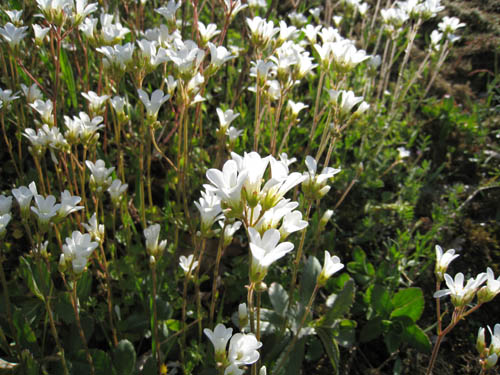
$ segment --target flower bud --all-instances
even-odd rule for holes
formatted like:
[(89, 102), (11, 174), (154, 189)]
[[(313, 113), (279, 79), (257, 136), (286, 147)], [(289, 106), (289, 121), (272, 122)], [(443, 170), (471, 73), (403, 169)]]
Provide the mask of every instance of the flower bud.
[(238, 317), (239, 321), (240, 329), (243, 329), (248, 323), (248, 315), (246, 303), (241, 303), (238, 308)]
[(486, 346), (485, 339), (485, 331), (484, 327), (481, 327), (478, 332), (476, 347), (477, 351), (481, 354), (485, 350)]

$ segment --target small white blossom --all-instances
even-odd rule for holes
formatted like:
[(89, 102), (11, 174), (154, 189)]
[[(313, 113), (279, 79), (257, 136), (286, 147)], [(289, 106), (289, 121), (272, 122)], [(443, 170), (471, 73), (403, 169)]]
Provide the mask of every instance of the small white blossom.
[(179, 257), (179, 264), (180, 266), (183, 270), (185, 274), (186, 275), (190, 274), (193, 270), (195, 270), (198, 265), (198, 261), (194, 259), (194, 255), (192, 254), (187, 257), (187, 258), (183, 255)]
[(83, 234), (78, 231), (74, 231), (71, 237), (66, 238), (66, 244), (63, 245), (63, 262), (67, 264), (71, 262), (73, 271), (76, 275), (82, 273), (85, 269), (89, 257), (98, 245), (97, 241), (92, 243), (90, 234)]
[(149, 255), (156, 258), (161, 255), (165, 248), (167, 244), (166, 240), (159, 241), (159, 236), (161, 228), (160, 224), (154, 224), (144, 229), (144, 234), (146, 241), (146, 248)]

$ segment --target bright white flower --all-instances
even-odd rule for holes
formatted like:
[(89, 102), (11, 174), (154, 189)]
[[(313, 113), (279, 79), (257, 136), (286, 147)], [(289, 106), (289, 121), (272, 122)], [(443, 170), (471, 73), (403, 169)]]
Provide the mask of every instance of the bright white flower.
[(278, 44), (281, 44), (289, 40), (293, 40), (297, 38), (299, 32), (295, 26), (288, 26), (285, 21), (281, 20), (279, 23), (279, 31)]
[(371, 57), (365, 53), (367, 52), (363, 50), (358, 50), (351, 41), (347, 40), (332, 43), (331, 48), (331, 54), (336, 66), (339, 70), (344, 72), (352, 70), (355, 66)]
[(221, 200), (214, 192), (210, 190), (200, 192), (202, 196), (199, 200), (199, 204), (198, 202), (194, 202), (200, 213), (201, 217), (201, 233), (205, 235), (210, 234), (213, 223), (218, 220), (222, 217)]
[(66, 244), (63, 245), (64, 262), (67, 263), (71, 262), (73, 271), (75, 274), (79, 274), (83, 272), (86, 266), (88, 259), (99, 243), (91, 241), (91, 237), (89, 233), (83, 234), (78, 231), (74, 231), (71, 237), (66, 238)]
[(317, 36), (320, 31), (323, 27), (320, 25), (315, 26), (309, 23), (304, 27), (301, 30), (304, 34), (306, 38), (309, 42), (311, 44), (315, 44), (317, 40)]
[(12, 204), (12, 196), (10, 196), (0, 195), (0, 215), (10, 213)]
[(426, 0), (422, 2), (424, 3), (418, 5), (417, 7), (423, 18), (426, 19), (436, 16), (437, 13), (443, 10), (444, 10), (445, 7), (440, 4), (440, 0)]
[(500, 277), (495, 279), (493, 271), (489, 266), (486, 273), (487, 277), (487, 284), (481, 288), (478, 292), (478, 300), (483, 303), (488, 302), (495, 298), (500, 292)]
[(309, 12), (313, 17), (316, 21), (319, 21), (320, 16), (322, 9), (322, 7), (314, 7), (316, 8), (309, 9)]
[(58, 211), (58, 217), (63, 218), (74, 212), (84, 209), (84, 206), (76, 206), (81, 201), (81, 197), (77, 196), (72, 196), (68, 190), (66, 190), (61, 193), (61, 203), (60, 207)]
[(160, 108), (162, 104), (166, 102), (170, 97), (169, 93), (165, 95), (163, 91), (160, 89), (155, 90), (152, 94), (150, 99), (147, 93), (141, 89), (138, 89), (138, 94), (140, 99), (144, 105), (146, 109), (147, 115), (151, 120), (155, 121), (157, 117)]
[(7, 14), (10, 19), (12, 23), (17, 24), (22, 24), (23, 22), (22, 18), (21, 18), (23, 11), (21, 10), (5, 10), (3, 11)]
[(146, 241), (146, 245), (147, 253), (152, 256), (156, 258), (161, 255), (165, 248), (167, 244), (167, 240), (164, 240), (159, 243), (159, 236), (161, 228), (160, 224), (154, 224), (144, 229), (144, 234)]
[(241, 227), (242, 223), (241, 221), (237, 221), (232, 224), (228, 224), (226, 225), (223, 220), (219, 220), (218, 222), (220, 227), (225, 230), (223, 234), (224, 238), (224, 246), (226, 247), (230, 245), (233, 239), (233, 237), (236, 231)]
[(245, 193), (245, 197), (250, 207), (256, 206), (258, 197), (260, 192), (264, 174), (270, 159), (270, 156), (262, 158), (257, 152), (244, 153), (243, 157), (233, 152), (231, 153), (232, 159), (236, 161), (239, 172), (246, 171), (246, 178), (243, 186)]
[(307, 156), (305, 162), (309, 172), (304, 172), (304, 175), (306, 178), (302, 184), (302, 188), (305, 195), (311, 199), (317, 199), (322, 197), (330, 190), (330, 186), (325, 183), (336, 174), (340, 172), (340, 169), (336, 169), (329, 167), (325, 167), (320, 174), (317, 174), (317, 163), (315, 159), (311, 156)]
[(217, 35), (219, 35), (221, 31), (217, 29), (217, 25), (212, 23), (206, 26), (201, 22), (199, 20), (198, 25), (198, 30), (200, 34), (201, 42), (202, 45), (206, 45), (208, 41)]
[(220, 108), (216, 108), (216, 111), (219, 119), (220, 125), (220, 129), (225, 133), (229, 126), (240, 114), (236, 112), (235, 112), (231, 109), (224, 111)]
[(8, 22), (4, 27), (0, 27), (0, 34), (5, 40), (11, 48), (14, 48), (19, 45), (19, 44), (26, 35), (27, 26), (17, 27), (12, 24), (13, 23)]
[(283, 198), (285, 194), (299, 184), (303, 182), (306, 178), (305, 176), (298, 172), (289, 173), (287, 164), (270, 157), (271, 169), (272, 177), (266, 183), (262, 189), (261, 196), (261, 202), (264, 208), (267, 209), (274, 206)]
[(178, 85), (178, 80), (177, 80), (172, 76), (170, 75), (164, 80), (167, 85), (167, 90), (168, 94), (172, 97)]
[(244, 370), (239, 368), (238, 365), (232, 363), (227, 367), (226, 368), (224, 372), (224, 375), (242, 375), (246, 372)]
[(124, 110), (126, 102), (125, 99), (119, 96), (116, 96), (110, 99), (110, 101), (111, 105), (115, 111), (118, 115), (123, 115), (125, 114)]
[(84, 34), (87, 39), (92, 40), (95, 38), (95, 34), (97, 29), (98, 18), (87, 17), (82, 24), (80, 24), (78, 29)]
[(104, 66), (112, 66), (124, 71), (126, 70), (128, 65), (133, 62), (133, 53), (135, 48), (132, 43), (127, 43), (122, 46), (118, 44), (113, 46), (103, 46), (95, 50), (101, 53), (105, 56), (104, 62)]
[(12, 194), (18, 203), (22, 213), (24, 213), (29, 210), (30, 205), (34, 194), (31, 189), (25, 186), (21, 186), (18, 188), (12, 189)]
[(9, 89), (3, 90), (0, 88), (0, 101), (1, 101), (6, 104), (8, 104), (14, 100), (19, 98), (18, 93), (19, 92), (17, 92), (13, 94), (12, 90)]
[(141, 60), (145, 62), (148, 71), (152, 71), (160, 64), (168, 61), (167, 51), (162, 47), (160, 47), (158, 41), (151, 41), (144, 39), (136, 41), (141, 50), (140, 57), (141, 55)]
[(207, 44), (210, 50), (211, 60), (209, 67), (210, 70), (209, 73), (212, 74), (217, 70), (225, 63), (233, 58), (237, 57), (230, 52), (223, 46), (215, 46), (213, 43), (209, 42)]
[[(340, 90), (328, 90), (330, 98), (330, 102), (336, 107), (338, 112), (340, 116), (345, 117), (350, 115), (354, 107), (359, 104), (356, 111), (354, 111), (354, 114), (359, 115), (368, 109), (369, 105), (363, 101), (363, 96), (357, 97), (355, 96), (354, 92), (350, 91)], [(365, 103), (365, 105), (361, 104)]]
[(193, 253), (187, 257), (187, 258), (183, 255), (179, 257), (179, 264), (180, 266), (183, 270), (186, 275), (190, 274), (193, 270), (195, 270), (198, 265), (198, 261), (196, 260), (195, 262), (194, 257)]
[(289, 159), (287, 153), (281, 153), (280, 156), (280, 161), (286, 165), (287, 167), (289, 166), (293, 163), (297, 161), (297, 158), (294, 157), (290, 158)]
[(260, 48), (265, 48), (269, 45), (273, 38), (280, 30), (280, 28), (275, 28), (273, 21), (267, 21), (258, 16), (251, 19), (247, 17), (246, 22), (250, 30), (252, 43), (253, 43)]
[(248, 6), (247, 4), (243, 4), (242, 5), (241, 0), (224, 0), (224, 4), (226, 9), (227, 14), (231, 14), (231, 19), (233, 19), (237, 14)]
[(41, 100), (37, 99), (34, 103), (29, 104), (32, 108), (36, 110), (41, 116), (43, 122), (49, 124), (49, 125), (53, 125), (53, 103), (51, 99), (49, 99), (46, 101)]
[(440, 298), (450, 294), (452, 303), (457, 307), (464, 306), (472, 301), (479, 287), (486, 281), (487, 277), (486, 273), (481, 273), (475, 278), (470, 278), (464, 288), (464, 275), (461, 273), (457, 273), (454, 280), (449, 274), (445, 274), (444, 278), (448, 288), (440, 290), (434, 293), (434, 298)]
[(248, 323), (248, 313), (246, 303), (240, 303), (238, 307), (238, 314), (239, 326), (242, 331), (246, 326)]
[(271, 74), (271, 72), (275, 70), (276, 66), (272, 61), (267, 61), (259, 60), (255, 62), (251, 61), (252, 68), (250, 70), (250, 77), (256, 77), (259, 86), (263, 86)]
[(205, 56), (205, 52), (197, 46), (195, 42), (191, 40), (181, 41), (183, 40), (176, 40), (174, 47), (167, 50), (167, 55), (173, 63), (183, 80), (188, 81), (196, 74)]
[(323, 286), (326, 282), (332, 275), (340, 270), (344, 267), (340, 260), (337, 256), (331, 256), (329, 252), (325, 251), (324, 265), (320, 274), (318, 277), (318, 283)]
[(286, 239), (290, 234), (304, 229), (308, 226), (308, 222), (302, 219), (302, 212), (298, 211), (294, 211), (284, 216), (282, 225), (279, 230), (282, 240)]
[(247, 171), (239, 171), (236, 161), (232, 160), (225, 161), (225, 163), (221, 171), (217, 169), (209, 169), (206, 173), (207, 178), (215, 187), (215, 193), (221, 200), (223, 209), (227, 207), (234, 209), (236, 213), (240, 212), (242, 208), (241, 193), (244, 184), (247, 178)]
[(176, 12), (181, 6), (181, 1), (176, 2), (175, 0), (169, 0), (166, 6), (155, 9), (155, 13), (156, 12), (161, 15), (165, 18), (167, 22), (175, 22)]
[(280, 240), (280, 232), (275, 229), (270, 229), (266, 231), (262, 237), (256, 229), (252, 227), (248, 227), (250, 249), (252, 254), (251, 268), (250, 273), (250, 280), (253, 282), (259, 282), (263, 280), (267, 273), (268, 267), (275, 261), (281, 258), (288, 253), (293, 250), (294, 246), (291, 242), (285, 242), (278, 244)]
[(226, 328), (224, 324), (218, 323), (213, 331), (207, 328), (203, 329), (205, 334), (213, 344), (215, 353), (215, 358), (217, 362), (223, 363), (226, 356), (226, 346), (232, 335), (232, 328)]
[(36, 84), (33, 84), (29, 87), (23, 84), (21, 84), (21, 89), (26, 98), (27, 102), (31, 104), (32, 103), (33, 103), (37, 100), (42, 98), (42, 94), (40, 90)]
[(11, 219), (11, 215), (8, 213), (4, 214), (0, 214), (0, 239), (4, 237), (6, 233), (6, 228)]
[(100, 17), (101, 25), (101, 37), (103, 44), (115, 44), (122, 40), (129, 32), (130, 34), (130, 29), (123, 27), (119, 21), (117, 15), (114, 24), (113, 22), (114, 16), (106, 13), (102, 13)]
[(439, 30), (444, 33), (446, 34), (453, 33), (458, 29), (466, 26), (466, 24), (465, 23), (461, 23), (459, 19), (455, 17), (451, 17), (445, 16), (442, 20), (438, 25)]
[(390, 8), (388, 9), (381, 9), (381, 15), (384, 23), (391, 26), (396, 29), (400, 28), (409, 18), (409, 15), (403, 9), (399, 8)]
[(80, 25), (88, 16), (89, 15), (94, 12), (98, 9), (98, 5), (99, 4), (95, 3), (88, 4), (88, 0), (75, 0), (75, 6), (74, 11), (72, 16), (74, 25)]
[(288, 17), (294, 26), (300, 27), (307, 23), (308, 22), (307, 17), (306, 17), (301, 13), (297, 13), (296, 11), (292, 11), (292, 12), (288, 14)]
[(231, 364), (238, 366), (245, 365), (249, 365), (255, 363), (259, 358), (259, 353), (257, 350), (262, 346), (261, 342), (257, 341), (256, 337), (252, 334), (248, 334), (236, 333), (231, 339), (229, 344), (228, 355), (228, 359)]
[(92, 91), (90, 91), (86, 93), (82, 93), (82, 96), (89, 101), (90, 107), (90, 111), (96, 113), (100, 113), (105, 103), (110, 97), (109, 95), (104, 95), (100, 96), (96, 93)]
[(494, 331), (493, 332), (489, 326), (488, 329), (489, 330), (491, 335), (491, 339), (490, 350), (494, 352), (496, 353), (494, 354), (500, 355), (500, 324), (496, 323), (494, 327)]
[(91, 188), (96, 189), (96, 191), (101, 192), (107, 189), (111, 185), (112, 181), (111, 173), (114, 171), (115, 167), (107, 168), (105, 166), (105, 162), (100, 159), (94, 163), (88, 160), (85, 162), (91, 173), (90, 184)]
[(45, 38), (47, 34), (50, 31), (50, 27), (43, 27), (37, 24), (33, 24), (32, 26), (34, 33), (35, 37), (35, 41), (40, 44), (42, 43)]
[(249, 7), (254, 9), (258, 8), (262, 8), (266, 9), (267, 7), (267, 1), (265, 0), (248, 0), (247, 2)]
[(455, 253), (454, 249), (447, 250), (444, 254), (442, 248), (437, 244), (435, 248), (436, 254), (436, 261), (435, 272), (438, 280), (442, 280), (446, 271), (450, 263), (460, 255)]
[(52, 218), (57, 215), (58, 211), (62, 204), (56, 204), (56, 199), (54, 196), (50, 195), (46, 198), (40, 195), (36, 194), (34, 197), (36, 207), (31, 207), (31, 210), (37, 215), (39, 224), (44, 225), (48, 224), (51, 219)]
[(320, 224), (320, 229), (323, 230), (326, 226), (327, 224), (330, 220), (334, 213), (334, 211), (330, 209), (329, 209), (325, 211), (320, 220), (319, 226)]
[(128, 187), (128, 184), (123, 184), (120, 179), (114, 179), (110, 186), (107, 190), (110, 195), (112, 201), (115, 206), (119, 203)]
[(324, 45), (326, 43), (331, 43), (340, 42), (344, 40), (340, 33), (338, 29), (331, 27), (323, 27), (318, 33)]
[(94, 213), (90, 219), (88, 225), (87, 223), (83, 223), (84, 228), (86, 229), (93, 239), (99, 242), (101, 242), (104, 240), (105, 230), (104, 224), (98, 224), (97, 217), (96, 213)]

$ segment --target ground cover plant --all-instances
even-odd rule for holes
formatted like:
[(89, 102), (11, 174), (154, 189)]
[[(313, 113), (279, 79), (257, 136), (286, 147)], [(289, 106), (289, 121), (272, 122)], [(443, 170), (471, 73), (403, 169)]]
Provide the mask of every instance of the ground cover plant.
[(0, 10), (0, 122), (1, 126), (0, 237), (0, 372), (15, 374), (433, 374), (494, 374), (500, 352), (499, 266), (499, 98), (496, 52), (490, 66), (473, 71), (477, 95), (462, 88), (442, 94), (453, 56), (481, 18), (459, 20), (459, 8), (434, 0), (380, 1), (309, 1), (223, 0), (217, 1), (7, 0)]

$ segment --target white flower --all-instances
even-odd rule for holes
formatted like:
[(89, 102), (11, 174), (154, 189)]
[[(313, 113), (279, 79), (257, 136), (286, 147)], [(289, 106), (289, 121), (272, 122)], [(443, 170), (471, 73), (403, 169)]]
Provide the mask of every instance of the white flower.
[(5, 237), (6, 229), (6, 228), (11, 219), (11, 215), (8, 213), (4, 213), (6, 214), (0, 214), (0, 240), (4, 235)]
[(492, 269), (488, 267), (486, 275), (487, 277), (487, 284), (481, 288), (478, 292), (478, 300), (481, 302), (488, 302), (495, 298), (500, 292), (500, 277), (497, 279), (495, 279)]
[(246, 326), (248, 323), (248, 313), (246, 303), (240, 303), (238, 307), (238, 314), (239, 326), (242, 331)]
[(110, 101), (111, 105), (118, 115), (122, 115), (126, 112), (124, 112), (124, 108), (126, 103), (125, 99), (119, 96), (114, 96), (114, 97), (110, 99)]
[(223, 46), (215, 46), (213, 43), (209, 42), (207, 44), (210, 50), (211, 60), (209, 67), (210, 70), (209, 73), (212, 74), (217, 70), (225, 63), (233, 58), (237, 57), (230, 52)]
[(234, 143), (239, 136), (243, 133), (243, 130), (240, 130), (232, 126), (226, 130), (226, 134), (229, 138), (230, 143)]
[(301, 13), (297, 13), (296, 11), (292, 11), (292, 12), (288, 14), (288, 16), (292, 23), (293, 24), (298, 27), (300, 27), (308, 22), (307, 17), (306, 17)]
[(107, 168), (105, 166), (105, 162), (100, 159), (94, 163), (88, 160), (85, 162), (91, 173), (90, 182), (91, 187), (96, 189), (99, 192), (105, 190), (109, 187), (112, 182), (112, 177), (109, 175), (114, 171), (115, 167)]
[(442, 20), (438, 25), (439, 30), (444, 33), (447, 34), (453, 33), (458, 29), (466, 26), (466, 24), (465, 23), (461, 23), (459, 19), (455, 17), (451, 17), (445, 16)]
[(410, 156), (411, 154), (411, 152), (404, 147), (399, 147), (397, 148), (398, 154), (399, 159), (404, 159)]
[(68, 263), (71, 262), (74, 273), (79, 274), (83, 272), (86, 266), (89, 257), (97, 246), (98, 246), (98, 242), (91, 242), (90, 234), (83, 234), (78, 231), (74, 231), (71, 237), (66, 238), (66, 244), (63, 245), (64, 262)]
[(206, 173), (207, 178), (215, 187), (214, 193), (221, 199), (224, 206), (235, 209), (237, 211), (241, 211), (241, 192), (247, 177), (247, 172), (245, 171), (239, 172), (239, 171), (236, 161), (232, 160), (225, 161), (225, 163), (221, 171), (217, 169), (209, 169)]
[(121, 199), (125, 192), (128, 187), (128, 184), (123, 184), (120, 179), (115, 179), (107, 190), (110, 195), (112, 201), (115, 205), (120, 202)]
[(144, 235), (146, 239), (146, 247), (148, 254), (156, 258), (162, 253), (166, 246), (167, 242), (168, 241), (164, 240), (158, 243), (161, 226), (158, 224), (154, 224), (144, 229)]
[(146, 109), (148, 117), (155, 120), (158, 114), (160, 108), (163, 103), (167, 101), (170, 97), (170, 95), (166, 94), (160, 89), (155, 90), (151, 96), (151, 100), (146, 92), (141, 89), (138, 89), (138, 94), (140, 99), (144, 105)]
[(232, 363), (227, 367), (226, 368), (224, 372), (224, 375), (242, 375), (246, 372), (244, 370), (239, 368), (238, 365)]
[(196, 260), (195, 262), (194, 257), (194, 255), (192, 254), (187, 257), (187, 258), (183, 255), (179, 257), (179, 264), (180, 266), (183, 270), (186, 275), (187, 275), (193, 271), (198, 265), (198, 261)]
[(269, 45), (273, 38), (280, 30), (280, 28), (275, 28), (273, 21), (267, 21), (258, 16), (251, 19), (247, 17), (246, 21), (251, 33), (251, 39), (254, 44), (260, 48), (265, 48)]
[(464, 281), (464, 275), (461, 273), (457, 273), (454, 280), (449, 274), (445, 274), (444, 278), (448, 288), (440, 290), (434, 293), (434, 298), (440, 298), (447, 295), (451, 296), (452, 303), (457, 307), (464, 306), (472, 301), (479, 287), (486, 281), (487, 277), (486, 273), (481, 273), (475, 278), (470, 278), (465, 286), (463, 285)]
[(46, 199), (42, 195), (35, 194), (34, 198), (36, 207), (31, 207), (31, 209), (37, 216), (40, 224), (45, 225), (49, 223), (50, 219), (57, 215), (59, 209), (61, 205), (56, 203), (56, 198), (50, 194)]
[(92, 40), (93, 40), (95, 36), (94, 35), (97, 29), (97, 24), (98, 20), (97, 18), (87, 17), (82, 24), (80, 24), (78, 29), (84, 34), (87, 39)]
[(125, 45), (103, 46), (95, 50), (101, 53), (105, 56), (104, 66), (113, 66), (123, 71), (125, 71), (127, 67), (133, 60), (133, 53), (135, 48), (132, 43), (126, 43)]
[(365, 102), (363, 102), (363, 97), (356, 97), (354, 92), (350, 91), (340, 90), (328, 90), (330, 98), (330, 102), (337, 108), (338, 113), (341, 117), (345, 117), (351, 115), (353, 109), (358, 103), (359, 105), (352, 115), (356, 116), (360, 115), (368, 109), (369, 105)]
[(250, 278), (251, 282), (259, 282), (263, 280), (267, 273), (268, 267), (275, 261), (281, 258), (288, 253), (293, 250), (294, 246), (291, 242), (285, 242), (278, 244), (280, 237), (280, 232), (275, 229), (270, 229), (265, 232), (262, 238), (257, 230), (250, 226), (248, 229), (249, 236), (250, 248), (252, 255)]
[(224, 246), (226, 247), (230, 245), (233, 239), (233, 237), (236, 231), (241, 227), (242, 223), (241, 221), (237, 221), (232, 224), (226, 224), (225, 225), (224, 220), (219, 220), (218, 222), (221, 228), (225, 230), (223, 234), (224, 238)]
[(90, 107), (90, 111), (92, 112), (99, 113), (103, 107), (105, 103), (110, 97), (109, 95), (104, 95), (100, 96), (96, 93), (92, 91), (90, 91), (86, 93), (82, 93), (82, 96), (89, 101)]
[(93, 239), (99, 242), (101, 242), (104, 240), (105, 230), (104, 224), (98, 224), (97, 217), (96, 213), (94, 213), (90, 219), (88, 224), (84, 223), (83, 224), (84, 228), (86, 229)]
[(7, 14), (10, 19), (12, 23), (17, 24), (22, 24), (23, 22), (22, 18), (21, 18), (23, 11), (21, 10), (5, 10), (3, 11)]
[(12, 204), (12, 196), (10, 196), (0, 195), (0, 215), (10, 213)]
[(23, 84), (21, 84), (21, 89), (26, 98), (27, 102), (31, 104), (32, 103), (33, 103), (37, 100), (42, 98), (42, 94), (40, 90), (36, 84), (33, 84), (29, 87)]
[(436, 261), (435, 272), (437, 276), (440, 281), (442, 280), (447, 269), (450, 263), (460, 255), (458, 254), (455, 255), (455, 250), (453, 249), (448, 250), (443, 254), (442, 248), (437, 244), (435, 248), (436, 254)]
[(262, 346), (261, 342), (257, 341), (256, 337), (252, 334), (248, 334), (236, 333), (231, 339), (229, 344), (228, 357), (229, 362), (237, 366), (244, 365), (249, 365), (255, 363), (259, 358), (259, 353), (257, 350)]
[(290, 234), (304, 229), (308, 226), (308, 222), (302, 219), (302, 212), (298, 211), (294, 211), (284, 216), (282, 225), (279, 230), (282, 240), (286, 239)]
[(12, 194), (18, 203), (22, 213), (28, 211), (34, 194), (31, 189), (25, 186), (21, 186), (18, 188), (12, 189)]
[(12, 90), (9, 89), (3, 90), (0, 87), (0, 101), (5, 102), (3, 103), (7, 104), (14, 100), (19, 98), (20, 97), (16, 95), (18, 94), (17, 92), (13, 94)]
[(206, 26), (201, 22), (199, 20), (198, 25), (198, 30), (200, 34), (201, 42), (202, 45), (206, 45), (208, 41), (217, 35), (219, 35), (221, 31), (217, 29), (217, 25), (212, 23)]
[(43, 27), (37, 24), (33, 24), (32, 26), (34, 33), (36, 42), (41, 44), (45, 38), (47, 34), (50, 30), (50, 27)]
[(49, 124), (49, 125), (53, 125), (53, 103), (51, 99), (46, 100), (48, 101), (45, 101), (38, 99), (33, 103), (29, 104), (32, 108), (36, 110), (41, 116), (43, 122)]
[(216, 111), (219, 119), (221, 131), (225, 133), (229, 126), (240, 114), (236, 112), (235, 112), (231, 109), (224, 111), (220, 108), (216, 108)]
[(215, 357), (217, 362), (223, 362), (226, 357), (226, 347), (228, 342), (232, 335), (232, 328), (226, 328), (224, 324), (218, 323), (213, 331), (207, 328), (203, 329), (205, 334), (213, 344), (215, 353)]
[(167, 50), (167, 55), (171, 60), (182, 78), (187, 81), (193, 77), (197, 71), (203, 60), (205, 53), (202, 49), (198, 48), (197, 44), (191, 40), (181, 41), (183, 40), (176, 40), (174, 47)]
[(162, 15), (166, 20), (167, 22), (171, 22), (175, 21), (175, 16), (176, 12), (181, 6), (181, 1), (176, 2), (175, 0), (169, 0), (166, 6), (155, 9), (155, 12)]
[(77, 196), (72, 196), (68, 190), (66, 190), (61, 193), (61, 203), (60, 207), (58, 211), (58, 217), (63, 218), (74, 212), (84, 209), (84, 206), (76, 206), (81, 201), (81, 197)]
[(27, 26), (17, 27), (12, 24), (13, 23), (8, 22), (4, 27), (0, 27), (0, 34), (5, 40), (11, 48), (15, 48), (22, 40), (26, 35)]
[(301, 102), (295, 102), (291, 100), (288, 100), (287, 105), (287, 109), (289, 109), (293, 119), (296, 119), (298, 116), (300, 111), (306, 108), (308, 108), (308, 106)]
[(340, 260), (337, 256), (331, 256), (329, 252), (325, 251), (324, 265), (320, 274), (318, 277), (318, 283), (321, 285), (325, 285), (326, 281), (335, 273), (342, 269), (344, 266)]
[[(104, 44), (115, 44), (122, 40), (129, 32), (130, 34), (130, 29), (122, 26), (117, 17), (114, 24), (113, 21), (114, 16), (106, 13), (102, 13), (100, 17), (101, 25), (102, 25), (101, 32), (101, 38)], [(88, 26), (91, 27), (91, 25)]]
[(77, 25), (81, 24), (83, 20), (85, 20), (88, 15), (94, 12), (98, 9), (98, 5), (99, 4), (95, 3), (88, 4), (88, 0), (75, 0), (75, 6), (73, 14), (73, 21), (75, 25)]
[(304, 172), (304, 175), (306, 178), (302, 184), (302, 188), (305, 195), (312, 199), (317, 199), (322, 197), (330, 190), (330, 186), (325, 183), (336, 174), (340, 172), (340, 169), (336, 169), (329, 167), (325, 167), (320, 174), (317, 174), (317, 163), (315, 159), (311, 156), (307, 156), (305, 162), (309, 172)]
[(242, 10), (249, 6), (247, 4), (243, 4), (242, 5), (241, 0), (224, 0), (224, 4), (226, 9), (227, 14), (231, 14), (231, 19), (232, 19)]
[(245, 196), (251, 207), (257, 203), (257, 199), (260, 192), (264, 173), (270, 160), (270, 156), (262, 158), (257, 152), (244, 153), (243, 157), (233, 152), (231, 153), (232, 159), (236, 161), (240, 174), (246, 172), (246, 178), (244, 181), (244, 186)]
[(193, 202), (200, 212), (201, 218), (201, 230), (202, 234), (207, 235), (210, 233), (213, 223), (222, 217), (222, 211), (220, 203), (221, 201), (219, 197), (211, 190), (206, 190), (205, 192), (201, 192), (202, 197), (199, 199), (199, 203), (197, 202)]

